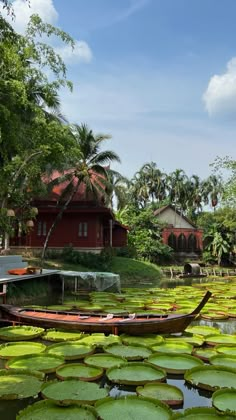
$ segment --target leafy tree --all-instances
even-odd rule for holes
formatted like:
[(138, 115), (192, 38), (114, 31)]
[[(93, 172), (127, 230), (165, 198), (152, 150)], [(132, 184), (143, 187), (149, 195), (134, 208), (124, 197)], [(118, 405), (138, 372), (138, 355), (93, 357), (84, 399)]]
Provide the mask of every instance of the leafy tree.
[(137, 209), (137, 207), (131, 205), (126, 207), (120, 212), (116, 213), (116, 216), (121, 222), (129, 227), (128, 245), (135, 250), (136, 256), (139, 259), (144, 259), (156, 263), (170, 258), (172, 252), (171, 248), (162, 242), (161, 232), (163, 225), (159, 223), (154, 215), (152, 205), (144, 209)]
[(110, 150), (100, 150), (104, 141), (110, 138), (110, 135), (100, 134), (95, 135), (91, 129), (85, 124), (80, 125), (75, 125), (72, 127), (72, 131), (75, 142), (75, 147), (66, 163), (66, 168), (63, 174), (49, 183), (49, 189), (65, 181), (68, 182), (59, 200), (58, 207), (60, 210), (47, 234), (42, 253), (42, 259), (43, 261), (50, 237), (61, 217), (82, 184), (85, 186), (85, 194), (88, 198), (105, 202), (107, 197), (106, 188), (109, 188), (109, 177), (110, 169), (107, 165), (114, 161), (120, 162), (118, 155), (114, 152)]

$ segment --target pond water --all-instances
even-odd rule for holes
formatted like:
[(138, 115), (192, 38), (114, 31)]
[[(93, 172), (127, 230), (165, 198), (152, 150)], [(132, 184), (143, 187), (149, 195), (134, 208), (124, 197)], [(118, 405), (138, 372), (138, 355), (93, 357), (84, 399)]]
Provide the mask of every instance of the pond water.
[[(193, 387), (186, 383), (181, 375), (172, 375), (168, 374), (166, 382), (169, 384), (174, 385), (181, 389), (184, 395), (184, 402), (183, 406), (173, 409), (176, 411), (182, 411), (187, 408), (202, 406), (212, 406), (212, 399), (211, 401), (212, 392), (200, 390)], [(36, 399), (28, 398), (20, 401), (16, 400), (8, 401), (0, 401), (0, 419), (15, 420), (17, 413), (25, 407), (41, 399), (40, 397)], [(219, 328), (223, 334), (236, 334), (236, 319), (231, 319), (226, 321), (217, 321), (201, 320), (193, 322), (191, 325), (204, 325), (213, 326)], [(125, 395), (135, 395), (135, 387), (131, 386), (119, 386), (109, 383), (105, 375), (96, 383), (99, 383), (101, 387), (105, 387), (109, 388), (109, 395), (113, 397)], [(47, 345), (53, 344), (53, 343), (39, 339), (33, 341), (41, 342)], [(0, 369), (5, 368), (5, 361), (0, 358)], [(163, 280), (163, 287), (170, 287), (170, 283), (168, 280), (165, 284)], [(56, 374), (51, 374), (46, 376), (49, 379), (54, 379)], [(77, 364), (78, 360), (73, 362)], [(187, 279), (188, 283), (190, 279)], [(37, 304), (35, 300), (34, 304)], [(0, 344), (4, 342), (0, 342)]]

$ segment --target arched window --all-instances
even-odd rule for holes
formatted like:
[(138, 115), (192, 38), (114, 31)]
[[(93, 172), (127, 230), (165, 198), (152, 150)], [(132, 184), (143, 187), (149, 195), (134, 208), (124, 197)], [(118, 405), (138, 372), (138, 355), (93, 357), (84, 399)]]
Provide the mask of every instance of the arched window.
[(193, 252), (197, 250), (197, 241), (196, 236), (192, 233), (191, 233), (188, 238), (188, 251)]
[(176, 237), (173, 232), (169, 235), (168, 240), (168, 244), (172, 249), (176, 250), (177, 248), (177, 244)]
[(182, 233), (181, 233), (178, 238), (178, 250), (179, 252), (183, 252), (187, 250), (187, 243), (185, 235)]

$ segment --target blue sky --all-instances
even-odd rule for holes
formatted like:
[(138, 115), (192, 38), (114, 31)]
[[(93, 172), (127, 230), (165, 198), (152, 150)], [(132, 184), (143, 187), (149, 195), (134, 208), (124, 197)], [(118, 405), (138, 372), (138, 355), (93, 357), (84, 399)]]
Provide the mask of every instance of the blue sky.
[(236, 57), (235, 28), (236, 0), (60, 0), (31, 0), (31, 11), (22, 0), (14, 0), (14, 4), (17, 18), (15, 24), (17, 30), (22, 31), (30, 13), (37, 12), (46, 20), (60, 27), (71, 34), (77, 42), (74, 53), (59, 46), (68, 68), (68, 78), (74, 82), (74, 90), (72, 94), (66, 91), (61, 92), (62, 110), (70, 121), (78, 123), (85, 122), (96, 132), (110, 133), (113, 137), (105, 147), (117, 151), (123, 163), (115, 167), (123, 174), (130, 177), (146, 162), (155, 161), (159, 168), (169, 173), (177, 168), (183, 168), (188, 175), (197, 174), (202, 178), (207, 177), (211, 172), (209, 165), (218, 156), (230, 156), (236, 158), (235, 134), (236, 130)]

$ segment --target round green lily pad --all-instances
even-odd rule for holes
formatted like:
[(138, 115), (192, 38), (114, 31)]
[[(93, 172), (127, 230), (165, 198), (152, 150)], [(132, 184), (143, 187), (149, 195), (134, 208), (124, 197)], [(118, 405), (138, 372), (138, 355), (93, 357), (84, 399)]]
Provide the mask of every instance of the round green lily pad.
[(146, 397), (157, 399), (162, 401), (169, 405), (174, 406), (181, 405), (183, 404), (184, 396), (182, 391), (178, 388), (172, 385), (167, 384), (163, 383), (148, 383), (143, 386), (140, 386), (136, 388), (136, 390), (137, 394), (141, 396)]
[(214, 407), (218, 410), (222, 412), (226, 412), (228, 414), (232, 414), (236, 415), (236, 389), (225, 389), (223, 390), (219, 390), (213, 393), (212, 398), (212, 402)]
[(186, 329), (185, 332), (188, 332), (193, 334), (197, 334), (205, 336), (214, 334), (220, 334), (220, 330), (218, 328), (210, 326), (200, 325), (193, 325), (195, 326), (191, 326)]
[(204, 365), (203, 361), (196, 357), (190, 355), (184, 354), (174, 354), (156, 353), (152, 355), (146, 360), (150, 363), (165, 369), (166, 372), (174, 374), (183, 374), (187, 370), (197, 366), (201, 366)]
[(47, 347), (47, 353), (57, 355), (62, 357), (66, 360), (74, 360), (83, 358), (88, 355), (92, 354), (95, 350), (96, 349), (92, 346), (86, 345), (76, 341), (71, 341), (73, 342), (69, 342), (54, 344)]
[(144, 346), (140, 345), (129, 345), (117, 344), (113, 344), (106, 347), (104, 347), (104, 351), (108, 353), (123, 357), (130, 361), (133, 360), (142, 360), (149, 357), (152, 353), (152, 350)]
[(164, 404), (160, 401), (142, 397), (134, 396), (128, 396), (115, 399), (109, 397), (97, 402), (95, 406), (97, 412), (101, 419), (106, 420), (110, 420), (114, 418), (118, 420), (122, 419), (129, 420), (142, 420), (146, 419), (151, 420), (167, 420), (171, 419), (172, 412), (168, 406)]
[(36, 397), (40, 391), (43, 382), (42, 382), (44, 375), (39, 372), (32, 372), (25, 370), (0, 370), (0, 399), (5, 400), (21, 399), (31, 397)]
[(230, 356), (222, 354), (216, 354), (209, 359), (210, 364), (214, 365), (223, 366), (224, 366), (236, 369), (236, 356)]
[(44, 398), (49, 399), (60, 405), (69, 405), (75, 403), (83, 403), (94, 404), (98, 400), (104, 398), (108, 395), (108, 391), (104, 388), (100, 388), (98, 384), (73, 379), (69, 379), (64, 381), (53, 381), (46, 383), (42, 386), (41, 393)]
[(42, 353), (46, 348), (45, 344), (34, 342), (28, 342), (24, 341), (26, 342), (19, 342), (7, 343), (0, 345), (0, 358), (7, 359), (9, 359), (13, 357), (22, 356), (30, 354), (35, 354)]
[(75, 331), (66, 331), (53, 329), (49, 329), (44, 333), (43, 338), (44, 340), (56, 342), (70, 341), (79, 340), (86, 335), (82, 333)]
[(193, 351), (192, 355), (195, 356), (204, 361), (208, 361), (210, 357), (211, 357), (217, 354), (215, 347), (207, 347), (205, 348), (197, 348)]
[(125, 364), (118, 367), (114, 367), (107, 370), (106, 374), (109, 380), (113, 382), (121, 384), (134, 385), (140, 385), (151, 382), (160, 381), (164, 381), (166, 377), (166, 374), (164, 370), (160, 368), (147, 363), (141, 362), (129, 362)]
[(85, 357), (84, 362), (85, 364), (96, 367), (100, 367), (104, 369), (107, 369), (115, 366), (119, 366), (124, 364), (128, 361), (122, 357), (111, 354), (104, 354), (100, 353), (102, 354), (96, 354), (89, 356)]
[(82, 343), (84, 344), (93, 345), (97, 347), (100, 347), (115, 343), (120, 343), (121, 341), (120, 337), (119, 336), (110, 334), (111, 335), (105, 336), (105, 334), (100, 333), (102, 334), (97, 333), (99, 334), (91, 334), (91, 335), (81, 339), (80, 341), (81, 345)]
[(236, 356), (236, 346), (230, 345), (225, 345), (221, 344), (216, 346), (215, 347), (216, 352), (222, 354), (226, 354), (234, 356)]
[(226, 334), (218, 334), (216, 335), (210, 335), (205, 338), (205, 340), (206, 344), (210, 345), (223, 344), (227, 344), (236, 345), (236, 335)]
[(157, 345), (163, 342), (164, 340), (162, 336), (157, 335), (153, 334), (138, 336), (132, 336), (124, 334), (121, 334), (121, 339), (124, 344), (129, 345), (138, 344), (149, 347), (152, 346)]
[(172, 418), (180, 419), (195, 420), (218, 420), (232, 420), (234, 419), (230, 416), (225, 416), (221, 414), (217, 413), (217, 412), (214, 408), (208, 407), (192, 407), (194, 408), (190, 408), (186, 409), (183, 413), (178, 414)]
[(103, 374), (103, 369), (101, 368), (90, 366), (80, 363), (75, 363), (71, 364), (65, 364), (59, 367), (56, 371), (56, 376), (60, 379), (62, 380), (75, 378), (86, 381), (91, 381), (99, 379)]
[(48, 373), (55, 372), (58, 367), (64, 363), (64, 358), (54, 355), (43, 353), (42, 354), (36, 355), (30, 355), (17, 357), (7, 361), (6, 366), (7, 369), (26, 369), (40, 371), (46, 373)]
[(158, 345), (152, 346), (152, 350), (155, 352), (168, 353), (192, 354), (193, 346), (189, 343), (183, 342), (178, 340), (173, 340), (169, 341), (166, 341)]
[(207, 390), (214, 391), (219, 388), (236, 388), (236, 369), (231, 369), (227, 367), (217, 366), (208, 366), (204, 366), (196, 367), (189, 370), (185, 373), (184, 377), (186, 381), (190, 383), (194, 386)]
[(28, 340), (33, 339), (42, 335), (44, 331), (44, 329), (42, 328), (30, 326), (10, 326), (8, 327), (0, 328), (0, 339), (5, 341), (9, 341)]
[(27, 407), (18, 414), (15, 420), (45, 420), (45, 418), (50, 418), (50, 420), (62, 420), (66, 419), (71, 420), (96, 420), (97, 418), (96, 410), (90, 406), (71, 405), (67, 407), (59, 406), (51, 401), (47, 400), (43, 400), (35, 403), (32, 405)]

